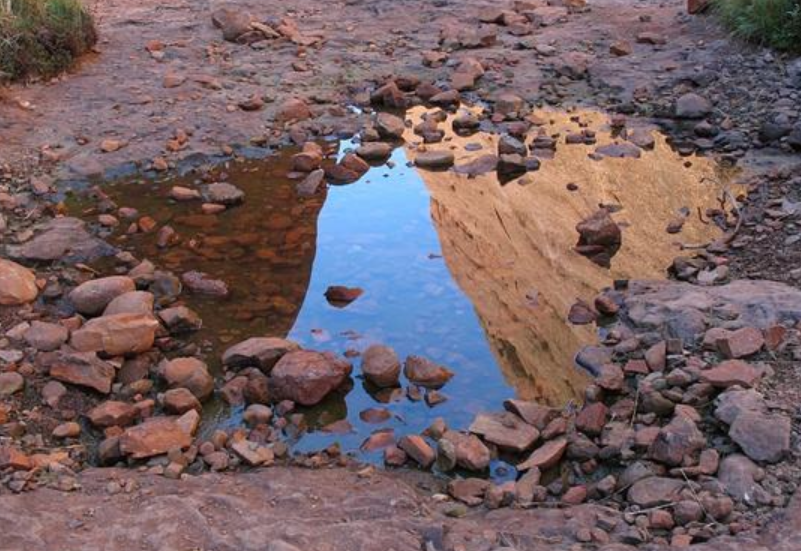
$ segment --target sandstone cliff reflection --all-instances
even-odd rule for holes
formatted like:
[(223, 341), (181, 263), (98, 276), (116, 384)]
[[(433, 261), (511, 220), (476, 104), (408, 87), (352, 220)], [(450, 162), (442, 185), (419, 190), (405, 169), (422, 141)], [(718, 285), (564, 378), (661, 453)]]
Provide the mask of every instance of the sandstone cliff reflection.
[[(679, 252), (678, 243), (700, 243), (720, 235), (719, 229), (695, 216), (696, 208), (718, 207), (719, 186), (703, 179), (713, 177), (717, 181), (726, 180), (712, 161), (702, 158), (683, 159), (654, 131), (654, 149), (641, 152), (641, 158), (607, 158), (595, 161), (588, 156), (598, 147), (619, 141), (613, 138), (604, 114), (589, 111), (572, 113), (537, 112), (546, 134), (557, 137), (557, 150), (552, 159), (543, 160), (540, 170), (501, 186), (494, 172), (470, 178), (452, 172), (419, 172), (431, 194), (431, 215), (439, 235), (445, 260), (455, 280), (473, 302), (501, 371), (520, 397), (561, 404), (581, 393), (587, 377), (573, 366), (574, 353), (583, 345), (594, 341), (594, 326), (572, 326), (566, 320), (567, 313), (577, 298), (589, 299), (615, 279), (664, 277), (665, 269)], [(602, 205), (614, 207), (614, 219), (623, 229), (623, 243), (607, 270), (573, 251), (577, 236), (575, 225)], [(449, 131), (443, 143), (423, 146), (429, 149), (449, 149), (454, 152), (457, 166), (496, 151), (498, 137), (481, 132), (465, 138), (452, 134), (450, 119), (440, 126)], [(596, 130), (597, 145), (565, 145), (566, 133), (579, 132), (584, 125)], [(679, 234), (669, 235), (665, 229), (682, 208), (691, 212)], [(409, 132), (406, 147), (412, 159), (420, 139)], [(410, 113), (416, 125), (426, 109), (419, 108)]]

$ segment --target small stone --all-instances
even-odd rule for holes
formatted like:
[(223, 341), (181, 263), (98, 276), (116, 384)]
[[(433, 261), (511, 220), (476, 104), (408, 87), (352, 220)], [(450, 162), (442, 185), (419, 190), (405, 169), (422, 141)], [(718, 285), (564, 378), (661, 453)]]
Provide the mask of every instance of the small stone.
[(415, 435), (406, 435), (399, 440), (398, 447), (415, 460), (422, 468), (427, 469), (434, 463), (436, 456), (435, 452), (421, 436)]
[(0, 374), (0, 396), (4, 397), (13, 395), (22, 390), (25, 385), (25, 380), (23, 376), (16, 372), (4, 372)]

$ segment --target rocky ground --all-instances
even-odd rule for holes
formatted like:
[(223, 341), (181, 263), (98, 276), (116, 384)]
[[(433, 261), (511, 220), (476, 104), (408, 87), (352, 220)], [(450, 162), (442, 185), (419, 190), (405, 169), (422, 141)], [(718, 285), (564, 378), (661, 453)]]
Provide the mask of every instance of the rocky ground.
[[(274, 2), (228, 6), (205, 3), (105, 3), (98, 6), (102, 40), (99, 53), (62, 80), (6, 90), (0, 108), (3, 174), (0, 219), (7, 258), (0, 265), (3, 340), (0, 349), (0, 519), (9, 549), (144, 545), (151, 548), (264, 546), (274, 549), (321, 547), (336, 538), (336, 548), (479, 549), (643, 545), (790, 549), (798, 524), (799, 442), (798, 369), (801, 292), (789, 285), (736, 278), (770, 279), (796, 284), (797, 151), (801, 146), (801, 65), (778, 55), (732, 45), (708, 19), (687, 17), (678, 3), (562, 2), (408, 2), (341, 2), (333, 22), (330, 4)], [(462, 102), (486, 106), (482, 115), (460, 113), (452, 128), (503, 134), (496, 153), (455, 171), (520, 178), (564, 143), (595, 143), (591, 128), (565, 137), (542, 134), (531, 107), (585, 105), (608, 109), (620, 141), (597, 149), (597, 156), (636, 157), (651, 145), (643, 123), (661, 125), (680, 152), (713, 154), (726, 166), (743, 165), (761, 170), (741, 197), (725, 193), (717, 210), (701, 214), (726, 230), (720, 240), (696, 245), (670, 267), (676, 282), (624, 282), (570, 311), (573, 323), (606, 322), (604, 342), (581, 351), (579, 361), (597, 377), (581, 407), (558, 410), (511, 399), (502, 413), (479, 415), (466, 433), (436, 423), (424, 435), (376, 433), (365, 445), (384, 450), (386, 464), (461, 473), (446, 483), (424, 476), (408, 482), (352, 463), (335, 448), (289, 459), (280, 434), (303, 422), (293, 408), (317, 403), (349, 379), (351, 362), (280, 339), (248, 339), (224, 352), (225, 379), (217, 382), (184, 336), (202, 322), (180, 300), (182, 290), (221, 297), (226, 285), (197, 272), (170, 274), (149, 260), (118, 252), (75, 218), (61, 217), (53, 197), (63, 179), (75, 183), (134, 170), (161, 173), (200, 153), (234, 158), (247, 146), (266, 147), (293, 142), (302, 148), (292, 159), (300, 196), (313, 195), (327, 182), (353, 182), (409, 133), (404, 118), (372, 108), (397, 111), (419, 104), (453, 111)], [(620, 244), (620, 230), (604, 209), (578, 226), (578, 252), (607, 265)], [(215, 391), (231, 403), (246, 403), (245, 428), (195, 438), (202, 404)], [(202, 180), (200, 187), (172, 189), (174, 201), (197, 201), (208, 217), (247, 200), (233, 184)], [(96, 192), (100, 226), (157, 232), (166, 248), (176, 241), (170, 230)], [(434, 145), (443, 141), (442, 118), (435, 111), (412, 132), (425, 142), (413, 159), (422, 170), (450, 168), (454, 155)], [(453, 375), (446, 368), (412, 356), (403, 362), (403, 376), (428, 399)], [(359, 361), (363, 375), (378, 386), (397, 386), (402, 364), (390, 349), (374, 348)], [(498, 486), (478, 476), (498, 454), (514, 458), (522, 477)], [(312, 138), (359, 135), (360, 149), (336, 163)], [(111, 254), (120, 275), (100, 279), (86, 263)], [(238, 476), (201, 473), (277, 463), (318, 469), (280, 467)], [(132, 470), (79, 471), (98, 464), (139, 466), (146, 475)], [(348, 303), (358, 290), (332, 288), (330, 300)], [(37, 518), (37, 526), (20, 532), (21, 518)], [(242, 509), (265, 519), (242, 524)], [(175, 517), (175, 532), (162, 529), (164, 516)], [(106, 530), (123, 516), (126, 529)], [(264, 511), (264, 494), (276, 502)]]

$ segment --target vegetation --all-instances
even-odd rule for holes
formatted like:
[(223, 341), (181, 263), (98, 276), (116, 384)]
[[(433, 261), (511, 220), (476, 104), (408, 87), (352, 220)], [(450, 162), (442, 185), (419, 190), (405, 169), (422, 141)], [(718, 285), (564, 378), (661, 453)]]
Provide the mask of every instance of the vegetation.
[(66, 69), (75, 59), (94, 45), (97, 37), (92, 17), (79, 0), (0, 0), (0, 80), (35, 76), (50, 77)]
[(740, 38), (779, 49), (797, 52), (801, 51), (801, 0), (716, 0), (715, 5), (718, 12), (727, 26)]

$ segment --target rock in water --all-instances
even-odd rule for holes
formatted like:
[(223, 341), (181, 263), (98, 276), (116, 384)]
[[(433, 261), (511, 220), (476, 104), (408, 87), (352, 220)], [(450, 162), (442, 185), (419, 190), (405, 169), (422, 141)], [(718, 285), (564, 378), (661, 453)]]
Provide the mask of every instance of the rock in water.
[(317, 404), (330, 393), (343, 384), (350, 374), (352, 369), (351, 365), (346, 361), (330, 353), (321, 353), (313, 351), (300, 350), (287, 353), (276, 364), (271, 371), (270, 386), (278, 400), (291, 400), (302, 405), (309, 406)]
[(443, 386), (454, 376), (454, 372), (423, 357), (413, 355), (406, 358), (404, 366), (404, 375), (412, 382), (430, 388), (439, 388)]
[(84, 222), (76, 218), (65, 217), (53, 219), (42, 226), (40, 232), (32, 239), (18, 246), (11, 246), (7, 248), (9, 256), (13, 258), (34, 261), (48, 262), (57, 260), (67, 264), (73, 264), (79, 262), (89, 262), (104, 256), (110, 256), (116, 254), (117, 250), (103, 241), (91, 235), (85, 228)]
[(372, 345), (366, 349), (362, 356), (362, 372), (366, 380), (381, 388), (398, 386), (401, 366), (400, 361), (392, 348), (382, 345)]
[(136, 287), (133, 279), (126, 276), (111, 276), (88, 281), (78, 286), (70, 292), (69, 298), (78, 312), (85, 315), (97, 315), (103, 312), (110, 302), (118, 296), (135, 291)]

